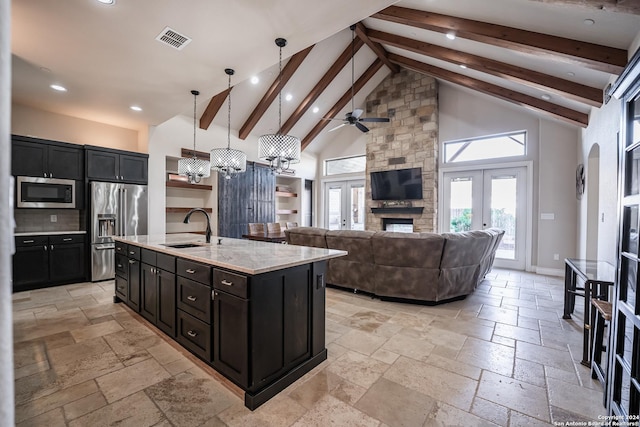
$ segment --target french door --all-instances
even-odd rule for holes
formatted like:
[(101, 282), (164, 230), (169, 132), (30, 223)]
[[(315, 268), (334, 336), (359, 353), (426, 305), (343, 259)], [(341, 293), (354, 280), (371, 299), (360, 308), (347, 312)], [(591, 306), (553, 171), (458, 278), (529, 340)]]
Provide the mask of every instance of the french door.
[(609, 413), (613, 413), (621, 423), (626, 422), (632, 425), (640, 418), (640, 291), (638, 293), (640, 261), (640, 248), (638, 234), (640, 227), (640, 76), (640, 54), (636, 54), (629, 64), (634, 71), (625, 70), (614, 86), (614, 96), (623, 99), (623, 123), (619, 140), (619, 204), (618, 269), (613, 301), (613, 310), (609, 343), (612, 351), (608, 355), (606, 392)]
[(504, 229), (505, 233), (496, 253), (495, 265), (499, 267), (524, 270), (526, 265), (526, 233), (527, 199), (526, 167), (483, 169), (460, 172), (444, 172), (443, 195), (442, 230), (446, 232), (477, 230), (493, 227)]
[(365, 224), (365, 180), (350, 180), (325, 183), (325, 228), (332, 230), (364, 230)]

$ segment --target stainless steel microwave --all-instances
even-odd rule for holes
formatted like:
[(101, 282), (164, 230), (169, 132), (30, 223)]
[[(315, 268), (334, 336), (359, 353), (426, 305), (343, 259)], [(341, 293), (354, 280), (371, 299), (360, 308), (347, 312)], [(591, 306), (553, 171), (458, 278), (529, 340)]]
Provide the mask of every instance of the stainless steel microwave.
[(76, 193), (75, 189), (76, 181), (72, 180), (52, 178), (31, 177), (17, 176), (16, 206), (19, 208), (76, 208)]

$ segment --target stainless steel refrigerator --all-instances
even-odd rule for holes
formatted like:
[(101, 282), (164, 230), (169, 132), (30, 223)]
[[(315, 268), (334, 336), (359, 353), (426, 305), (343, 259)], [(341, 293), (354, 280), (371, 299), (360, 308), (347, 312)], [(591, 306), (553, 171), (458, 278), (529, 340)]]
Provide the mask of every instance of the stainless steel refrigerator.
[(146, 185), (99, 182), (91, 182), (91, 252), (92, 268), (91, 281), (97, 281), (115, 278), (114, 260), (115, 256), (113, 236), (138, 235), (147, 234), (147, 206), (148, 194)]

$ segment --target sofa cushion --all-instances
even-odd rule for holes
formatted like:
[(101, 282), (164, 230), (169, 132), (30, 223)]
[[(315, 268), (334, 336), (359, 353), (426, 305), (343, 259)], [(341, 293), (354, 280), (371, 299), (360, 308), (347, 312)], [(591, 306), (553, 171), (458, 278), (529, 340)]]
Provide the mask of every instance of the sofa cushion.
[(381, 265), (399, 267), (432, 268), (439, 269), (444, 243), (444, 239), (441, 235), (433, 233), (411, 233), (389, 232), (376, 232), (372, 239), (373, 258), (376, 265)]
[(323, 248), (327, 248), (326, 239), (325, 237), (328, 230), (322, 228), (312, 227), (296, 227), (298, 228), (286, 229), (284, 231), (287, 243), (302, 246), (307, 246)]
[(328, 249), (337, 249), (347, 251), (348, 255), (337, 258), (333, 258), (328, 261), (327, 276), (327, 283), (338, 286), (369, 292), (374, 292), (374, 284), (372, 272), (373, 268), (373, 262), (371, 242), (371, 237), (376, 233), (368, 231), (342, 230), (334, 230), (326, 232), (326, 240)]
[(438, 299), (441, 300), (471, 293), (477, 285), (481, 270), (481, 264), (492, 242), (493, 238), (487, 231), (474, 231), (451, 233), (443, 233), (442, 235), (445, 240), (441, 265), (441, 271), (438, 289)]

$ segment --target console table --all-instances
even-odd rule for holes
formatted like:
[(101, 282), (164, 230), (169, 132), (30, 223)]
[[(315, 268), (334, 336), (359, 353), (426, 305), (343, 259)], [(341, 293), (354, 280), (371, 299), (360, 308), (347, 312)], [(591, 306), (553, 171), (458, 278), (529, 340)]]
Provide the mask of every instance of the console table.
[(607, 262), (603, 261), (566, 258), (565, 263), (564, 304), (563, 319), (570, 319), (575, 307), (575, 297), (578, 296), (584, 297), (583, 342), (583, 355), (581, 364), (591, 367), (590, 352), (592, 339), (591, 332), (594, 321), (595, 313), (591, 314), (591, 298), (607, 299), (608, 287), (614, 284), (615, 270), (614, 266)]

